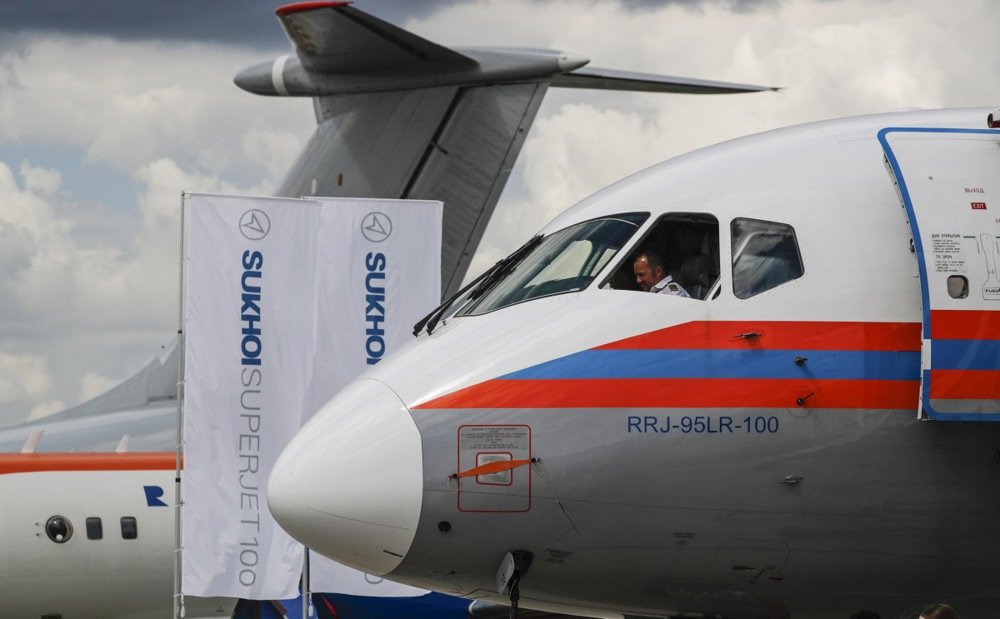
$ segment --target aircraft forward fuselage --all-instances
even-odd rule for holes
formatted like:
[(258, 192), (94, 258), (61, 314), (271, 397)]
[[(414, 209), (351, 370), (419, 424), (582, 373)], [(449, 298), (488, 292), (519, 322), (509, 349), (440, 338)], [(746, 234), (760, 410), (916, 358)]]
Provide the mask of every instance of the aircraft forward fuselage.
[[(506, 553), (520, 557), (520, 605), (595, 616), (846, 617), (861, 609), (902, 617), (934, 601), (949, 600), (966, 616), (985, 616), (1000, 605), (1000, 533), (995, 526), (1000, 478), (999, 380), (1000, 306), (981, 290), (1000, 232), (999, 134), (986, 128), (987, 109), (877, 115), (779, 130), (697, 151), (639, 173), (581, 202), (545, 227), (540, 238), (425, 323), (416, 341), (360, 378), (326, 406), (290, 445), (272, 476), (268, 499), (278, 521), (302, 542), (341, 561), (409, 583), (467, 597), (504, 602), (509, 594), (497, 580)], [(632, 267), (642, 252), (655, 252), (689, 297), (638, 291)], [(314, 491), (330, 474), (353, 482), (321, 494)]]

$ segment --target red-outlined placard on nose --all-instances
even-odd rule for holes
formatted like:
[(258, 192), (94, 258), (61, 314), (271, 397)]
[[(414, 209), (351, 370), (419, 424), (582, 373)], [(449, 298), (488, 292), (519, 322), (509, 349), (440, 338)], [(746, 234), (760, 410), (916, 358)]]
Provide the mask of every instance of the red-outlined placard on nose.
[(463, 512), (525, 512), (531, 509), (531, 427), (526, 425), (461, 425), (457, 431), (457, 450), (456, 473), (451, 477), (457, 485), (457, 508)]

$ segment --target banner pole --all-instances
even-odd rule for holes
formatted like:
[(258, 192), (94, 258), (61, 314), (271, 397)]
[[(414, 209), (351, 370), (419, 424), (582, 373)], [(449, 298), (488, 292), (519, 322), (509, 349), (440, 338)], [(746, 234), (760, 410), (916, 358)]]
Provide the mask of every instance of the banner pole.
[(175, 454), (175, 472), (174, 539), (175, 543), (174, 554), (174, 570), (173, 619), (181, 619), (184, 615), (183, 601), (181, 590), (181, 508), (182, 430), (183, 426), (184, 348), (183, 326), (184, 322), (185, 246), (185, 216), (187, 207), (188, 193), (183, 191), (181, 195), (179, 277), (179, 297), (177, 339), (178, 378), (177, 383), (177, 420)]
[(302, 580), (302, 619), (308, 619), (310, 615), (309, 611), (311, 603), (309, 579), (309, 549), (304, 547), (303, 557)]

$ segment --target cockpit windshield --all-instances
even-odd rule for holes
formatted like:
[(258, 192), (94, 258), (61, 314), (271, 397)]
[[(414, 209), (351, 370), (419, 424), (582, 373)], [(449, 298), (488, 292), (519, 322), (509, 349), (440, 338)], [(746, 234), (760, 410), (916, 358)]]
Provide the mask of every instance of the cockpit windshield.
[(488, 289), (482, 291), (458, 313), (464, 315), (482, 314), (520, 302), (545, 296), (581, 290), (587, 287), (602, 269), (634, 234), (648, 217), (648, 213), (627, 213), (583, 222), (553, 233), (541, 239), (500, 277), (492, 280)]

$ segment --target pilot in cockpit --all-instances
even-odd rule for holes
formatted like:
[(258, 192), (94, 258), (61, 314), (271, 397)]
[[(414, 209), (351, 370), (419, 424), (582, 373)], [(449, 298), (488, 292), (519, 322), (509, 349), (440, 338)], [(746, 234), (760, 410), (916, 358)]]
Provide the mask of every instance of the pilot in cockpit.
[(689, 293), (668, 274), (666, 273), (663, 262), (659, 255), (651, 251), (647, 251), (640, 254), (634, 262), (633, 269), (637, 283), (642, 290), (657, 293), (667, 294), (684, 297), (690, 297)]

